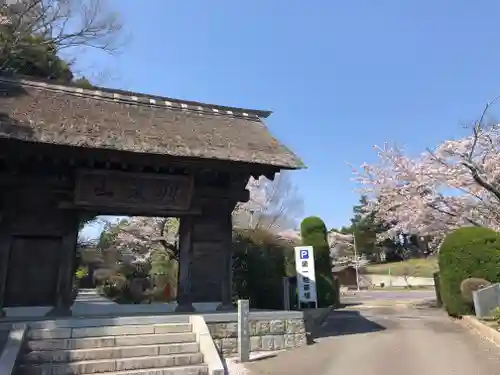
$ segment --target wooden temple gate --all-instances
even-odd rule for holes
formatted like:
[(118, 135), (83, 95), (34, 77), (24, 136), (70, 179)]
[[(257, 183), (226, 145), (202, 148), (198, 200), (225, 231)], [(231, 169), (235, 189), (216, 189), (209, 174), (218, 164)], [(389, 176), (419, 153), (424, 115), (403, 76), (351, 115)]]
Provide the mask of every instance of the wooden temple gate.
[(270, 112), (237, 109), (101, 89), (89, 90), (25, 80), (0, 77), (0, 307), (39, 306), (54, 306), (54, 314), (67, 315), (70, 310), (76, 244), (79, 224), (86, 216), (95, 214), (176, 217), (180, 218), (179, 241), (180, 255), (178, 303), (178, 311), (193, 311), (192, 302), (220, 302), (222, 307), (231, 305), (231, 243), (232, 229), (231, 214), (237, 202), (249, 200), (246, 185), (250, 176), (273, 178), (275, 173), (283, 169), (302, 168), (300, 160), (272, 137), (260, 119)]

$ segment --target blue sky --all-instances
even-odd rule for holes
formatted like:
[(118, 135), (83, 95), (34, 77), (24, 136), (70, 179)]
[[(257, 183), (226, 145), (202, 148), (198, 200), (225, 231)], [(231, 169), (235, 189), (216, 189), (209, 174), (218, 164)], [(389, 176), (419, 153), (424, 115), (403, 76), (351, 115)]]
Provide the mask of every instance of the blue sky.
[(122, 15), (128, 39), (119, 56), (109, 57), (93, 52), (80, 56), (79, 67), (85, 75), (97, 71), (105, 71), (103, 84), (113, 87), (218, 104), (273, 110), (274, 114), (266, 122), (273, 134), (303, 158), (309, 169), (295, 172), (293, 177), (305, 201), (305, 214), (321, 216), (330, 228), (348, 224), (352, 207), (358, 200), (346, 161), (356, 164), (376, 161), (372, 146), (387, 141), (407, 146), (411, 152), (417, 153), (441, 140), (465, 134), (460, 124), (472, 121), (480, 112), (485, 102), (500, 94), (500, 2), (496, 0), (471, 1), (467, 0), (357, 0), (353, 1), (317, 0), (302, 1), (268, 0), (236, 1), (232, 0), (150, 0), (146, 1), (116, 0), (111, 4)]

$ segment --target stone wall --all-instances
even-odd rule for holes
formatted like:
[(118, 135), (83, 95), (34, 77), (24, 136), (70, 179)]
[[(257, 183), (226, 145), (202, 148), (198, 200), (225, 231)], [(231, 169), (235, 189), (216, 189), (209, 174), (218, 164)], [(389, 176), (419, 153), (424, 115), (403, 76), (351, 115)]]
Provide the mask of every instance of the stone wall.
[[(294, 311), (278, 311), (274, 312), (250, 312), (250, 344), (252, 352), (267, 351), (271, 351), (294, 348), (307, 345), (306, 334), (306, 330), (303, 313)], [(215, 314), (205, 315), (205, 319), (213, 339), (220, 352), (225, 356), (237, 355), (237, 318), (236, 314), (229, 314)]]

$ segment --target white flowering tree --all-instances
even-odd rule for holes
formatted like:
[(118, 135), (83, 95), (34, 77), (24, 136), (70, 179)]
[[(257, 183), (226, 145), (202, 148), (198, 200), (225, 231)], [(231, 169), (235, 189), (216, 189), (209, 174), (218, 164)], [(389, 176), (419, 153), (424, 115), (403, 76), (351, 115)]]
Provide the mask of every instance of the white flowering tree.
[(174, 296), (177, 285), (177, 264), (179, 255), (177, 246), (179, 221), (175, 218), (143, 217), (132, 217), (116, 222), (105, 222), (104, 229), (98, 242), (97, 247), (101, 261), (101, 266), (94, 273), (94, 278), (114, 284), (127, 285), (135, 300), (139, 301), (146, 297), (145, 290), (151, 287), (148, 280), (152, 280), (157, 288), (153, 289), (152, 293), (163, 298), (163, 287), (168, 284)]
[(105, 227), (105, 233), (109, 236), (105, 247), (111, 250), (115, 250), (121, 260), (127, 263), (142, 263), (150, 261), (155, 250), (161, 249), (165, 251), (171, 260), (178, 260), (179, 255), (177, 246), (178, 236), (179, 220), (175, 218), (149, 217), (131, 217), (116, 223), (107, 223)]
[(274, 180), (272, 181), (264, 177), (258, 179), (250, 178), (247, 187), (250, 193), (250, 198), (248, 202), (242, 203), (238, 203), (233, 212), (233, 227), (243, 229), (266, 229), (276, 234), (288, 230), (297, 228), (298, 220), (301, 216), (303, 211), (303, 202), (299, 195), (295, 186), (293, 185), (287, 172), (276, 173)]
[(345, 257), (352, 258), (354, 255), (354, 236), (351, 234), (345, 234), (338, 232), (334, 230), (330, 230), (328, 234), (328, 241), (330, 248), (331, 255), (332, 259)]
[(365, 164), (358, 169), (354, 169), (355, 179), (361, 186), (361, 193), (367, 195), (370, 199), (365, 211), (374, 214), (376, 218), (382, 222), (393, 224), (389, 234), (400, 233), (412, 233), (432, 236), (437, 240), (454, 228), (470, 225), (489, 227), (496, 230), (500, 230), (500, 124), (485, 125), (485, 116), (492, 102), (486, 106), (480, 118), (472, 127), (472, 134), (461, 139), (445, 141), (433, 149), (428, 150), (416, 158), (407, 157), (403, 150), (396, 147), (375, 147), (379, 158), (379, 163), (371, 165)]

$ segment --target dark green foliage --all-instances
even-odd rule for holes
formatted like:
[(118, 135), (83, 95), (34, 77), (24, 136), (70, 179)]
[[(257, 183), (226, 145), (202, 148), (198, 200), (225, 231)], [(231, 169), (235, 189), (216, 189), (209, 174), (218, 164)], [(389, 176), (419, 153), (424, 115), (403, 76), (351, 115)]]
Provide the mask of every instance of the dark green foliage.
[(82, 77), (72, 81), (72, 85), (82, 88), (86, 89), (90, 89), (95, 88), (86, 77)]
[[(154, 286), (153, 299), (156, 300), (166, 301), (168, 298), (172, 299), (177, 295), (178, 264), (177, 260), (171, 259), (168, 253), (165, 249), (161, 248), (154, 251), (151, 258), (151, 268), (149, 275)], [(165, 294), (165, 288), (168, 287), (169, 293), (168, 297)]]
[(385, 228), (383, 228), (375, 222), (373, 215), (367, 216), (363, 215), (363, 211), (368, 202), (367, 197), (362, 196), (358, 205), (354, 206), (353, 209), (354, 216), (351, 220), (351, 233), (355, 235), (357, 248), (359, 254), (372, 255), (377, 253), (376, 248), (376, 236), (378, 232), (383, 232)]
[(69, 64), (58, 56), (57, 51), (57, 45), (39, 35), (20, 34), (13, 34), (11, 29), (7, 25), (3, 25), (0, 31), (0, 70), (10, 74), (31, 76), (46, 79), (65, 84), (71, 84), (80, 87), (89, 89), (93, 88), (92, 84), (84, 77), (76, 79)]
[(330, 255), (330, 250), (327, 239), (327, 229), (320, 217), (306, 217), (301, 224), (301, 235), (303, 245), (309, 246), (313, 246), (314, 250), (315, 264), (316, 284), (318, 303), (318, 307), (325, 307), (334, 304), (336, 299), (335, 290), (333, 286), (332, 263)]
[(291, 259), (293, 251), (290, 245), (286, 242), (277, 240), (275, 236), (264, 230), (239, 230), (234, 233), (233, 238), (234, 261), (233, 266), (233, 287), (234, 299), (249, 299), (252, 308), (271, 309), (283, 309), (283, 279), (286, 275), (286, 267), (287, 259)]
[(327, 230), (325, 225), (322, 219), (316, 216), (312, 216), (304, 219), (301, 223), (301, 229), (302, 242), (307, 241), (310, 246), (316, 245), (321, 246), (327, 245)]
[(55, 45), (46, 41), (40, 36), (27, 35), (21, 36), (22, 40), (16, 43), (12, 40), (18, 35), (14, 35), (4, 28), (0, 34), (0, 66), (3, 70), (17, 74), (27, 75), (64, 82), (71, 82), (73, 78), (73, 74), (70, 69), (69, 65), (57, 56), (57, 51)]
[(358, 254), (366, 256), (374, 261), (380, 261), (381, 249), (377, 245), (377, 234), (387, 231), (391, 226), (384, 224), (378, 222), (375, 217), (375, 212), (368, 215), (364, 212), (368, 202), (367, 196), (361, 196), (358, 205), (353, 206), (353, 216), (351, 219), (351, 224), (347, 227), (342, 227), (337, 231), (344, 234), (351, 234), (355, 236), (356, 240)]
[(440, 282), (440, 291), (443, 302), (449, 315), (454, 316), (461, 316), (467, 314), (473, 313), (472, 306), (463, 300), (461, 293), (460, 286), (463, 280), (469, 278), (482, 278), (494, 283), (500, 281), (500, 235), (490, 229), (478, 227), (467, 227), (458, 229), (446, 236), (445, 240), (442, 244), (439, 252)]
[(473, 292), (488, 286), (492, 284), (488, 281), (481, 278), (468, 278), (463, 280), (460, 286), (461, 295), (463, 300), (467, 303), (471, 305), (473, 304)]

